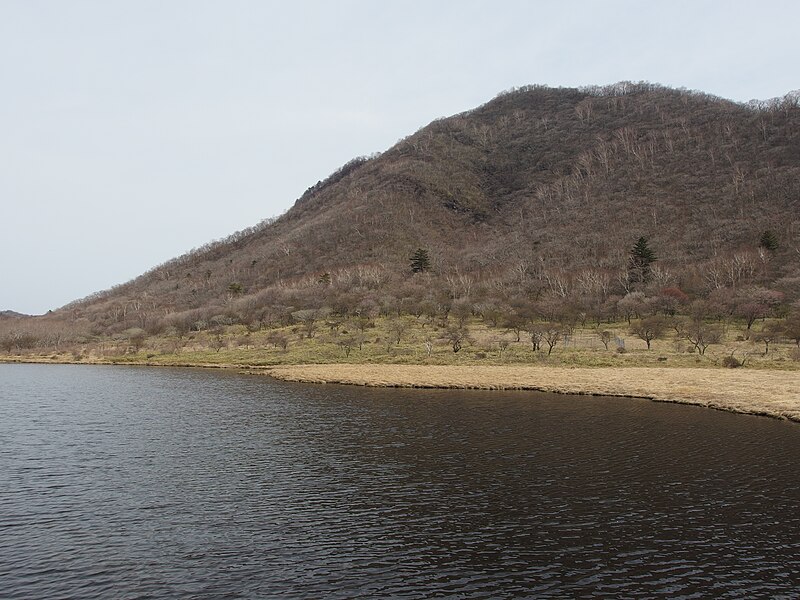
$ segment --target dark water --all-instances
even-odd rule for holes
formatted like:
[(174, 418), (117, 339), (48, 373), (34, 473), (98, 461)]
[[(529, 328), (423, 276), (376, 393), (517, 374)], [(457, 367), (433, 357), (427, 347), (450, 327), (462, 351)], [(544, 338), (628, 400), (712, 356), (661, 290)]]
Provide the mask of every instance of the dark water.
[(73, 366), (0, 365), (0, 598), (387, 598), (635, 597), (706, 598), (799, 597), (800, 588), (800, 425), (689, 407), (642, 401), (523, 393), (392, 390), (286, 384), (259, 377), (205, 371)]

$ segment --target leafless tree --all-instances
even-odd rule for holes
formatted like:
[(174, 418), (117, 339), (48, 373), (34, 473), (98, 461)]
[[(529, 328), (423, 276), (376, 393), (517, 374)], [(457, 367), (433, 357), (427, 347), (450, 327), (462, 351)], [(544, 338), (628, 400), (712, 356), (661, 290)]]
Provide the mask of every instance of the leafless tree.
[(598, 331), (597, 334), (600, 340), (603, 344), (605, 349), (608, 350), (608, 346), (610, 342), (614, 339), (614, 334), (610, 331), (605, 330), (601, 331)]
[(451, 346), (455, 354), (462, 349), (462, 344), (469, 340), (469, 333), (466, 327), (450, 326), (446, 331), (444, 337)]
[(646, 342), (647, 349), (650, 350), (652, 341), (662, 336), (667, 327), (667, 322), (663, 317), (657, 316), (650, 316), (632, 323), (630, 332)]
[(711, 324), (700, 319), (677, 319), (674, 324), (674, 328), (678, 336), (690, 342), (700, 355), (704, 355), (707, 349), (710, 345), (719, 343), (722, 339), (723, 335), (723, 330), (721, 326), (717, 324)]
[(564, 335), (564, 330), (562, 325), (558, 323), (544, 323), (541, 328), (542, 336), (548, 347), (548, 355), (550, 355), (557, 344), (561, 340)]
[(778, 321), (772, 321), (765, 324), (761, 331), (757, 332), (753, 337), (754, 341), (762, 343), (765, 345), (765, 356), (769, 353), (770, 344), (782, 338), (784, 334), (785, 330), (784, 324)]
[(409, 327), (408, 321), (402, 317), (398, 317), (389, 321), (387, 325), (387, 329), (391, 335), (393, 340), (396, 345), (400, 344), (402, 337)]
[(318, 322), (322, 314), (318, 309), (303, 309), (292, 313), (292, 317), (295, 321), (299, 322), (306, 337), (309, 338), (313, 338), (318, 328)]

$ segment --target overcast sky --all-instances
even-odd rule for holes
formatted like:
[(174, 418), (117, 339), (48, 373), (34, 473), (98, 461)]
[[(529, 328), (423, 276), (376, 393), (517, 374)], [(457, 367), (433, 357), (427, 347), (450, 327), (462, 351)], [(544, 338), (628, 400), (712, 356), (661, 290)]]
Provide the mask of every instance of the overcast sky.
[(285, 211), (309, 187), (355, 156), (382, 151), (434, 119), (481, 105), (502, 90), (528, 84), (571, 86), (642, 80), (699, 90), (739, 101), (777, 97), (799, 87), (800, 46), (797, 42), (800, 3), (792, 1), (645, 2), (621, 1), (338, 1), (0, 0), (0, 308), (36, 314), (127, 280), (179, 254)]

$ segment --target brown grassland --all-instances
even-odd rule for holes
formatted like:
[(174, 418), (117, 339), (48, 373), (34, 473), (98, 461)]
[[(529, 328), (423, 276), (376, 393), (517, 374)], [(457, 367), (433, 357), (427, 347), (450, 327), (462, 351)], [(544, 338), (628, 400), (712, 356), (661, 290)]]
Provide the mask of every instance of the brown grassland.
[[(274, 343), (273, 332), (249, 332), (241, 326), (230, 326), (224, 334), (213, 336), (201, 331), (179, 339), (165, 335), (148, 337), (136, 348), (125, 342), (98, 342), (56, 351), (0, 355), (0, 362), (31, 362), (213, 367), (238, 369), (253, 373), (264, 373), (283, 380), (382, 386), (539, 390), (564, 393), (627, 396), (700, 405), (737, 412), (757, 414), (800, 421), (800, 364), (797, 345), (784, 341), (771, 344), (768, 354), (764, 345), (743, 337), (741, 327), (730, 327), (724, 339), (708, 348), (702, 356), (672, 333), (653, 341), (651, 350), (631, 332), (625, 322), (604, 325), (627, 350), (619, 353), (612, 342), (607, 349), (599, 340), (597, 327), (576, 328), (569, 344), (562, 340), (549, 355), (546, 348), (534, 351), (524, 332), (518, 342), (513, 332), (488, 326), (475, 319), (468, 323), (469, 335), (460, 351), (455, 354), (442, 329), (408, 318), (398, 342), (396, 319), (379, 319), (360, 337), (360, 345), (353, 343), (346, 330), (322, 327), (311, 337), (295, 325), (278, 330), (285, 339), (286, 347)], [(725, 358), (736, 356), (745, 363), (737, 369), (724, 368)]]
[(699, 405), (728, 411), (763, 415), (800, 421), (800, 373), (788, 371), (751, 371), (702, 368), (614, 367), (581, 368), (528, 366), (378, 365), (331, 364), (327, 365), (290, 365), (270, 368), (267, 373), (281, 380), (317, 383), (339, 383), (372, 386), (448, 388), (491, 389), (522, 389), (574, 394), (639, 397), (656, 400)]

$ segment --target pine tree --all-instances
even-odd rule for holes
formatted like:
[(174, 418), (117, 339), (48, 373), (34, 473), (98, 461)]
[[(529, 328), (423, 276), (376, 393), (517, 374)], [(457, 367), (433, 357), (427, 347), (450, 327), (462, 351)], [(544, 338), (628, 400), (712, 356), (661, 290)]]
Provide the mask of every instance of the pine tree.
[(410, 258), (411, 265), (411, 271), (414, 273), (424, 272), (430, 270), (431, 266), (429, 256), (427, 250), (420, 248), (418, 248)]
[(776, 235), (773, 231), (769, 230), (765, 230), (762, 234), (759, 241), (759, 246), (771, 252), (776, 252), (779, 246), (778, 239)]
[(631, 251), (628, 268), (628, 277), (629, 283), (647, 283), (651, 277), (651, 265), (658, 259), (655, 254), (648, 244), (648, 239), (642, 235), (637, 241)]

